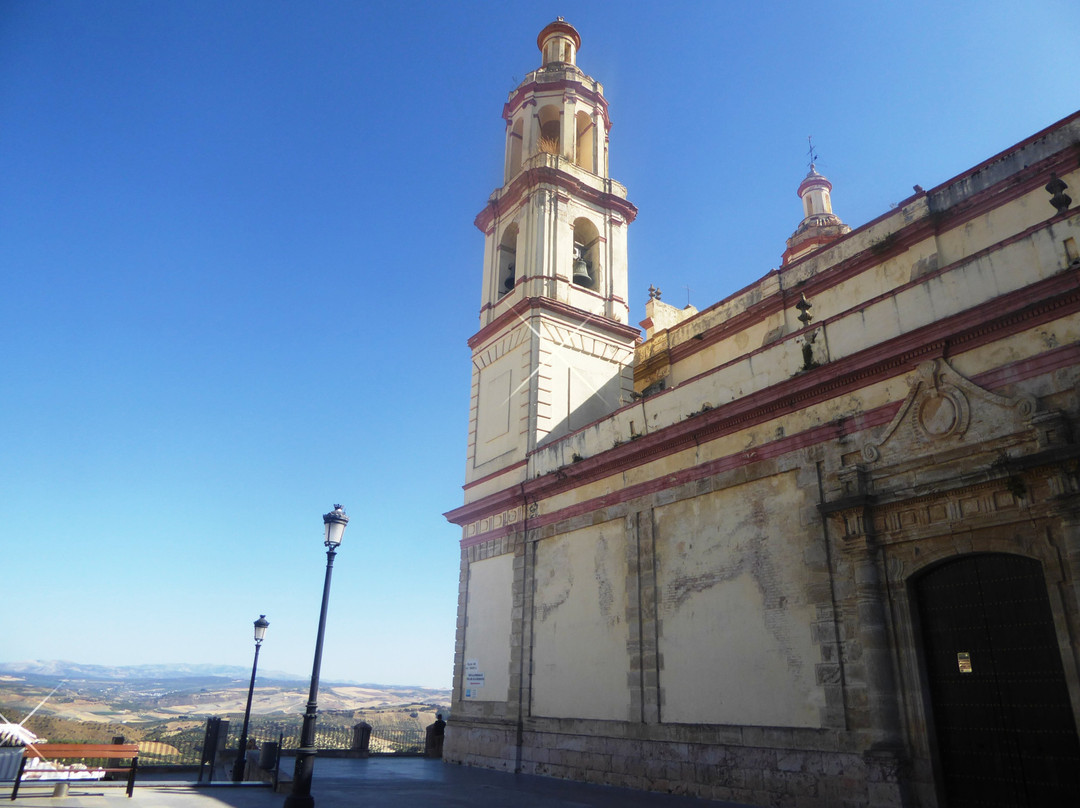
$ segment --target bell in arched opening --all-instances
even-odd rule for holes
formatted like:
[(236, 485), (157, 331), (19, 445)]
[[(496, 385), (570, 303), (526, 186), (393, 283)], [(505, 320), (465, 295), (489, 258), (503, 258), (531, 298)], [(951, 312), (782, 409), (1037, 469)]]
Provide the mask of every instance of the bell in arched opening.
[(593, 277), (590, 272), (591, 269), (589, 261), (586, 260), (586, 248), (580, 244), (574, 244), (574, 251), (573, 274), (573, 283), (588, 288), (592, 288), (594, 283)]

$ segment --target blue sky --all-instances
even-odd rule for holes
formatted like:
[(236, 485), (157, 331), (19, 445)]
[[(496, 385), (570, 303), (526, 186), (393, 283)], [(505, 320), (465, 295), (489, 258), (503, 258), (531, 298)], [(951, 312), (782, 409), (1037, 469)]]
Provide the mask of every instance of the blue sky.
[(1080, 108), (1071, 55), (1080, 36), (1080, 6), (1074, 2), (869, 3), (785, 4), (720, 2), (525, 4), (498, 2), (38, 2), (6, 0), (0, 3), (0, 559), (6, 606), (0, 621), (0, 660), (61, 659), (107, 664), (202, 662), (250, 665), (252, 621), (263, 612), (271, 620), (260, 667), (306, 674), (310, 669), (324, 565), (320, 515), (341, 501), (352, 519), (336, 561), (323, 678), (449, 687), (456, 615), (459, 531), (440, 515), (462, 501), (470, 365), (466, 339), (476, 330), (483, 242), (471, 221), (502, 178), (503, 102), (516, 83), (540, 63), (535, 34), (560, 13), (582, 33), (579, 67), (603, 83), (612, 109), (611, 172), (641, 211), (629, 231), (632, 320), (641, 320), (650, 283), (675, 305), (708, 306), (773, 269), (801, 215), (795, 189), (806, 172), (806, 136), (812, 134), (838, 215), (857, 228), (909, 195), (915, 182), (929, 189)]

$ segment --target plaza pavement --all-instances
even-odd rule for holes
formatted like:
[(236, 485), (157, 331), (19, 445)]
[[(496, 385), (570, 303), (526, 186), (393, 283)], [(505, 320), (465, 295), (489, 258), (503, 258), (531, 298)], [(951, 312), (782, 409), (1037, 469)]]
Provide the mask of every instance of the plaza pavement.
[[(441, 760), (414, 758), (326, 759), (316, 760), (312, 791), (316, 808), (747, 808), (736, 804), (644, 792), (529, 775), (519, 775), (445, 764)], [(67, 796), (52, 797), (53, 784), (22, 784), (17, 801), (10, 802), (10, 790), (0, 789), (0, 808), (6, 803), (14, 808), (282, 808), (285, 797), (262, 785), (217, 783), (197, 786), (190, 783), (154, 781), (148, 773), (141, 783), (137, 781), (133, 798), (127, 799), (123, 784), (71, 781)]]

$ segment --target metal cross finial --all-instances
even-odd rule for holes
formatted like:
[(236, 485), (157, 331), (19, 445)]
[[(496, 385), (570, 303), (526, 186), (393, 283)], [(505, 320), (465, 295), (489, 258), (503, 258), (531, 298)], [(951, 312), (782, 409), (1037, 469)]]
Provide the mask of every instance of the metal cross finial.
[(818, 156), (814, 149), (812, 142), (812, 136), (808, 134), (808, 138), (809, 150), (808, 148), (809, 166), (812, 171), (813, 170)]

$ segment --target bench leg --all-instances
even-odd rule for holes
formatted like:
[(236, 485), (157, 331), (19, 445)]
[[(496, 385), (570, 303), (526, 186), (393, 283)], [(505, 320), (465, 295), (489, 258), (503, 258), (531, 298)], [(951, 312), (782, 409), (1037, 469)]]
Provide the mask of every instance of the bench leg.
[(133, 793), (138, 763), (137, 757), (132, 762), (131, 768), (128, 776), (127, 795), (130, 799), (133, 795)]
[(26, 763), (26, 757), (24, 756), (20, 763), (20, 764), (13, 786), (11, 797), (12, 802), (16, 799)]

